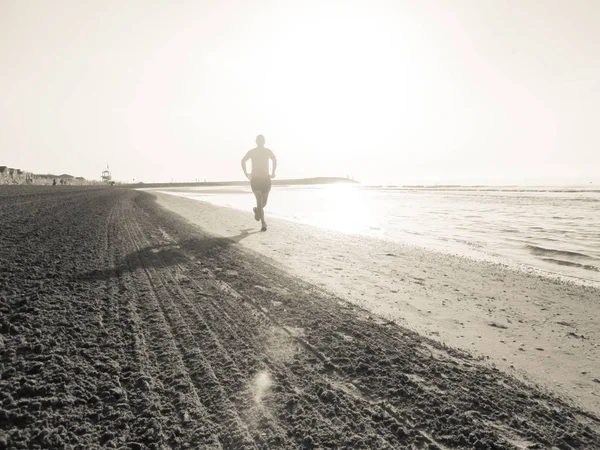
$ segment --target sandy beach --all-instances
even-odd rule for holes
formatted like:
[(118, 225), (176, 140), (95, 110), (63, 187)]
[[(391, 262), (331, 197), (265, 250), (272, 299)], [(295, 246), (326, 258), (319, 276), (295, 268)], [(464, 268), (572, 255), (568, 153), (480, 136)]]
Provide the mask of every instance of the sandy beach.
[(251, 214), (177, 197), (113, 188), (47, 187), (0, 187), (0, 448), (259, 448), (470, 448), (493, 449), (534, 448), (600, 448), (600, 390), (598, 289), (374, 239), (329, 232), (290, 222), (271, 220), (268, 233), (259, 233)]
[[(509, 373), (537, 383), (600, 415), (600, 317), (592, 312), (599, 308), (600, 292), (592, 283), (580, 283), (511, 270), (503, 266), (429, 251), (392, 242), (333, 232), (286, 221), (272, 219), (268, 237), (262, 235), (250, 236), (241, 240), (238, 245), (269, 258), (288, 271), (380, 316), (453, 347), (467, 350)], [(251, 215), (235, 210), (164, 194), (157, 194), (159, 204), (212, 233), (223, 236), (234, 236), (236, 230), (254, 226)]]

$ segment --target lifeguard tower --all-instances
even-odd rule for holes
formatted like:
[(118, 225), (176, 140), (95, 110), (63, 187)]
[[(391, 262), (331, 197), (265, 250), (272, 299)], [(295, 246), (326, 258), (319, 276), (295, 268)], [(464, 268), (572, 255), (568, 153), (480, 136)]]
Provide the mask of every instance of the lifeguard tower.
[(103, 171), (101, 177), (103, 182), (109, 184), (111, 184), (112, 180), (112, 178), (110, 170), (108, 164), (106, 170)]

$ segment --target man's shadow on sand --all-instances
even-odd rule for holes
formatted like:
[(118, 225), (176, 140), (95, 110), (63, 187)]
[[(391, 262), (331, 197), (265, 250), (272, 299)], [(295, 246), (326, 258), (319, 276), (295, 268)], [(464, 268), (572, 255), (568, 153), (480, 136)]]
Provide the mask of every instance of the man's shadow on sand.
[(76, 275), (76, 279), (82, 281), (91, 281), (106, 280), (120, 276), (125, 273), (135, 271), (139, 269), (159, 269), (189, 262), (190, 257), (201, 260), (214, 256), (231, 246), (254, 234), (260, 233), (260, 231), (249, 231), (252, 229), (243, 229), (238, 235), (226, 237), (206, 236), (188, 239), (183, 241), (144, 247), (144, 248), (132, 252), (119, 261), (116, 267), (93, 270)]

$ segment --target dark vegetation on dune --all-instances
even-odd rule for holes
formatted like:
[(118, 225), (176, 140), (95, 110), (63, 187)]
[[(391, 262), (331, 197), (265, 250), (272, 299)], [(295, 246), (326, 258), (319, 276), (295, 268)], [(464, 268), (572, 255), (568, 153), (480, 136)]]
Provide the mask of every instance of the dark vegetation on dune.
[(149, 193), (116, 188), (28, 188), (0, 190), (0, 449), (37, 448), (275, 448), (466, 448), (489, 449), (536, 448), (600, 448), (600, 419), (544, 392), (524, 384), (463, 354), (381, 319), (288, 274), (235, 245), (254, 231), (242, 229), (228, 237), (213, 237), (159, 208)]

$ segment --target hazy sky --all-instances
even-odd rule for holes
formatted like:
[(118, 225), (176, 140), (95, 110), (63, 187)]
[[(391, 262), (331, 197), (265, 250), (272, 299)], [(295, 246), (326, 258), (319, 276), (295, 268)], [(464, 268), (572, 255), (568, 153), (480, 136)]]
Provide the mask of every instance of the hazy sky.
[(53, 0), (0, 0), (0, 164), (37, 172), (68, 173), (96, 179), (108, 162), (116, 179), (146, 181), (243, 179), (239, 161), (261, 132), (279, 158), (278, 178), (351, 175), (368, 183), (485, 183), (600, 182), (600, 1), (569, 0), (299, 1)]

